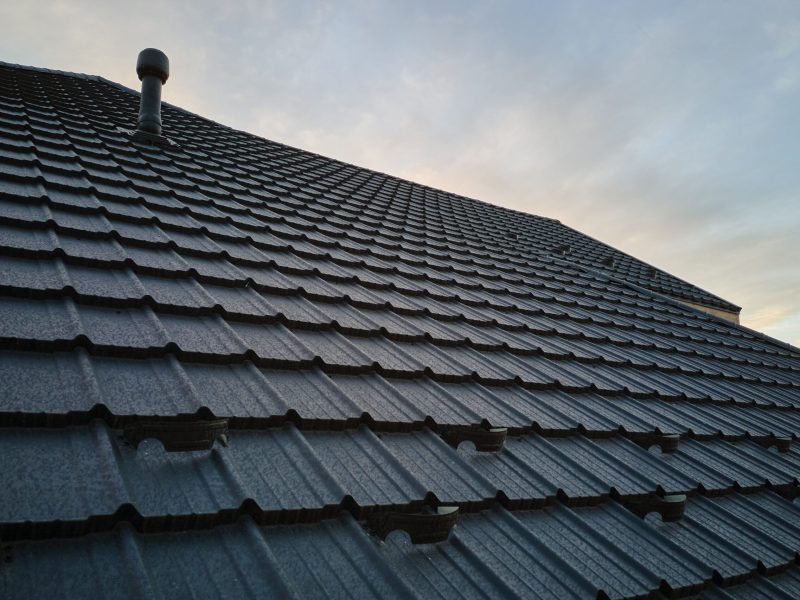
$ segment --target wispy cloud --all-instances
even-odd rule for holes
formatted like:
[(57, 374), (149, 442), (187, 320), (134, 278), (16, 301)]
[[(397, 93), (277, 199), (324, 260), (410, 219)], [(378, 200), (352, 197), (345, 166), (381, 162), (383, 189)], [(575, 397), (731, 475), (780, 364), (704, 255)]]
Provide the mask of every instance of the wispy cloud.
[(800, 171), (797, 167), (800, 145), (800, 6), (795, 2), (505, 2), (395, 3), (364, 1), (307, 4), (290, 2), (184, 3), (46, 2), (5, 3), (0, 18), (6, 24), (0, 50), (5, 60), (100, 74), (136, 88), (133, 62), (139, 49), (151, 45), (167, 50), (174, 68), (165, 99), (237, 128), (498, 204), (556, 218), (744, 306), (743, 322), (785, 340), (800, 344)]

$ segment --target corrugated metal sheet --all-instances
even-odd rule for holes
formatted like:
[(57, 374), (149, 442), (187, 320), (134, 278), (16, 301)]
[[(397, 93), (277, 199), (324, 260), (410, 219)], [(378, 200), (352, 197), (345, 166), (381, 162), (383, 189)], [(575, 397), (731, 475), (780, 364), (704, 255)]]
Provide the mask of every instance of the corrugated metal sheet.
[[(798, 449), (780, 453), (762, 443), (800, 435), (800, 351), (636, 287), (729, 309), (737, 307), (664, 273), (652, 281), (650, 267), (548, 219), (511, 212), (258, 139), (165, 105), (165, 133), (177, 144), (158, 149), (131, 142), (129, 134), (137, 98), (104, 80), (0, 65), (0, 451), (8, 468), (0, 470), (0, 596), (9, 597), (570, 597), (680, 597), (702, 592), (721, 597), (797, 596), (794, 560), (800, 548), (800, 515), (789, 499), (797, 489)], [(170, 454), (156, 441), (146, 440), (135, 449), (124, 441), (120, 429), (149, 417), (185, 419), (228, 418), (228, 445)], [(446, 542), (419, 546), (394, 533), (383, 543), (368, 532), (370, 519), (397, 510), (405, 516), (443, 504), (458, 504), (463, 514)], [(454, 428), (509, 427), (510, 433), (501, 452), (478, 452), (467, 443), (453, 449), (438, 435)], [(652, 514), (641, 520), (625, 507), (666, 493), (689, 493), (685, 514), (673, 523)], [(663, 453), (636, 444), (665, 433), (682, 436), (676, 452)]]

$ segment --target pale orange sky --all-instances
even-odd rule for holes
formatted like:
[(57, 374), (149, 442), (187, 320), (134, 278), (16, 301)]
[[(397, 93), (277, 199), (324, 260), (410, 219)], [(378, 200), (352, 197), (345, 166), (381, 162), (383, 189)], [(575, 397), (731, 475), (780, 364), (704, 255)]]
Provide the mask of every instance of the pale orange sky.
[(41, 2), (33, 0), (1, 6), (0, 60), (101, 75), (137, 89), (134, 67), (137, 52), (148, 45), (163, 49), (171, 59), (171, 76), (163, 99), (214, 120), (288, 144), (493, 203), (554, 218), (742, 306), (743, 324), (800, 346), (800, 3), (792, 1), (720, 2), (377, 2), (298, 3), (294, 2)]

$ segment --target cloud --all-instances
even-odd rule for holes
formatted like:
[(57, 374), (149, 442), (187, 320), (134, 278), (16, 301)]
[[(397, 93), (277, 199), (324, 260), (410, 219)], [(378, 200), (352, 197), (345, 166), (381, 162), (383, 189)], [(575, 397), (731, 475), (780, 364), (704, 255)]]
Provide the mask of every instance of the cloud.
[(224, 123), (310, 150), (509, 207), (553, 217), (743, 306), (743, 322), (800, 345), (800, 213), (798, 209), (800, 137), (800, 61), (800, 8), (794, 1), (674, 3), (618, 2), (493, 2), (391, 3), (365, 0), (333, 3), (253, 2), (29, 2), (4, 4), (0, 17), (7, 25), (0, 46), (5, 60), (100, 74), (136, 88), (133, 66), (138, 49), (152, 44), (168, 52), (173, 68), (165, 99)]

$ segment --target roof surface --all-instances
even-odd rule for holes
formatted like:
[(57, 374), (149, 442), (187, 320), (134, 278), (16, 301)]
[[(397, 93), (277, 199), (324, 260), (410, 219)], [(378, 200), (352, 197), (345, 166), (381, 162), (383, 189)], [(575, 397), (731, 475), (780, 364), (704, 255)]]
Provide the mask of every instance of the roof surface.
[[(0, 375), (0, 597), (449, 597), (632, 598), (636, 597), (793, 598), (800, 596), (800, 508), (796, 504), (800, 452), (792, 442), (800, 431), (800, 350), (662, 297), (660, 292), (715, 306), (731, 305), (660, 271), (654, 287), (646, 264), (616, 252), (612, 277), (600, 262), (615, 251), (554, 221), (510, 211), (270, 142), (165, 105), (164, 132), (174, 144), (156, 148), (131, 141), (139, 97), (121, 87), (97, 78), (0, 65)], [(415, 544), (400, 533), (379, 540), (381, 523), (424, 522), (423, 532), (444, 522), (433, 510), (458, 505), (458, 520), (445, 542)], [(170, 453), (154, 436), (180, 444), (186, 435), (209, 435), (209, 448)], [(481, 435), (503, 443), (500, 451), (481, 451)]]

